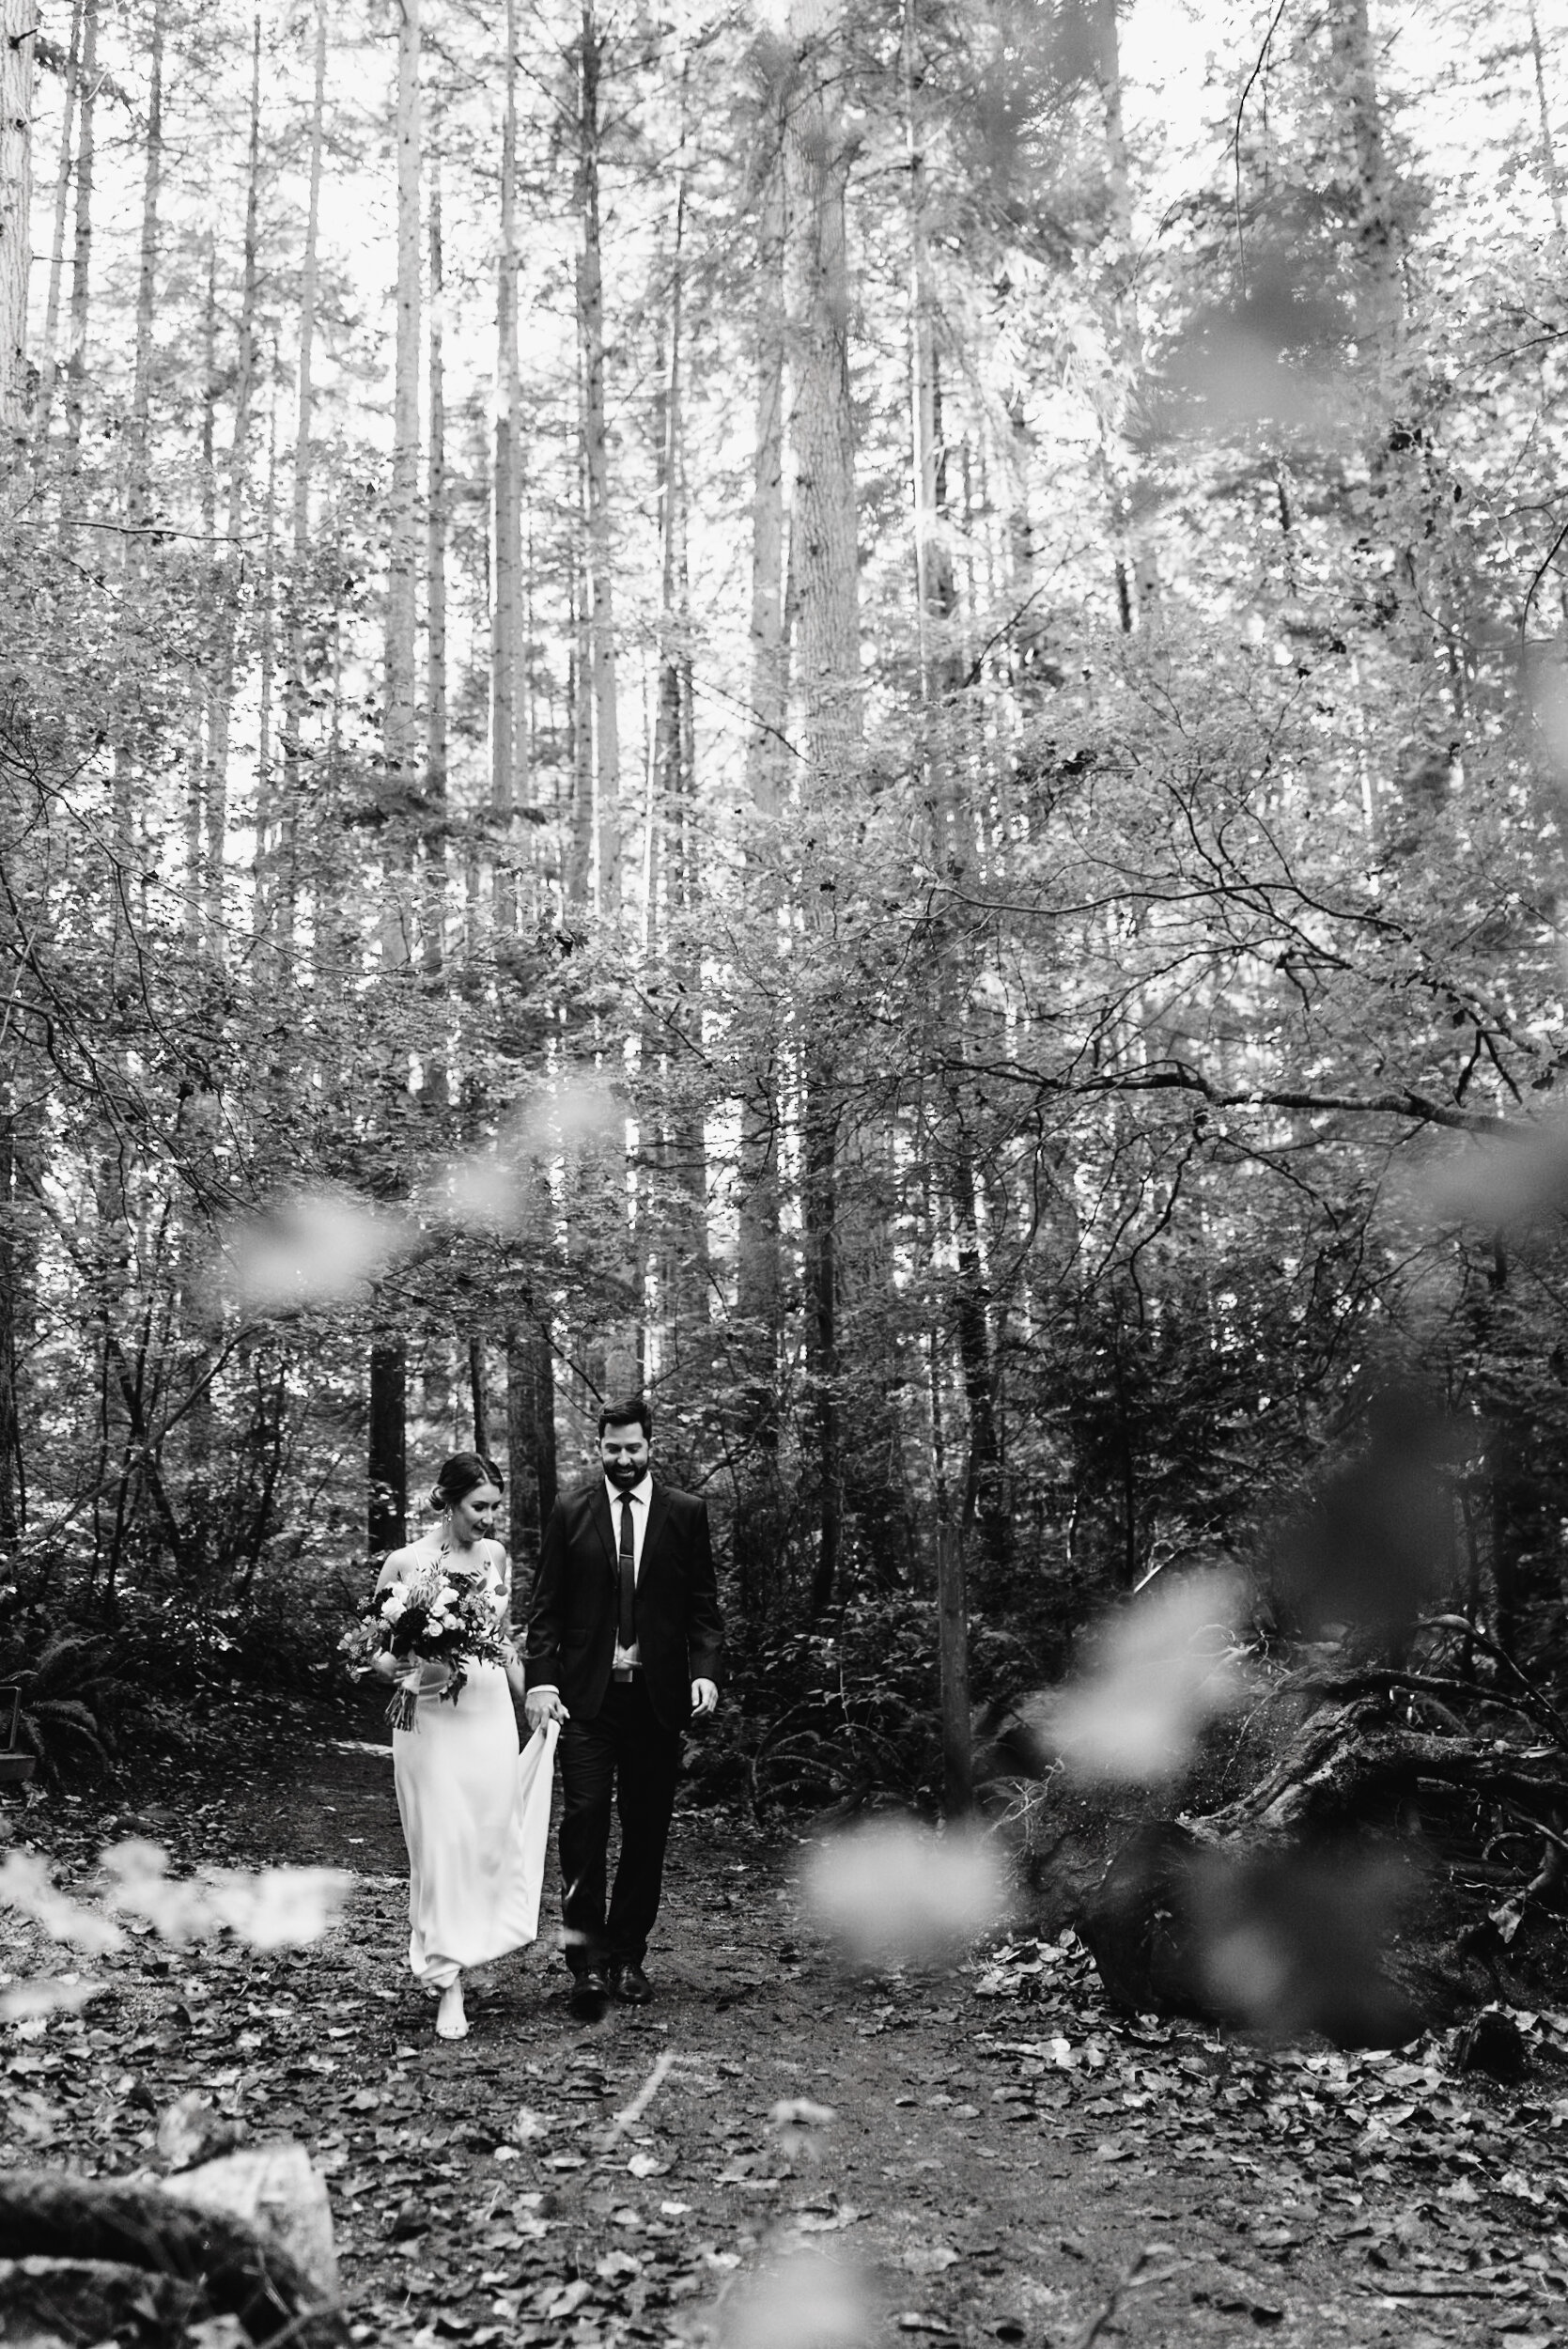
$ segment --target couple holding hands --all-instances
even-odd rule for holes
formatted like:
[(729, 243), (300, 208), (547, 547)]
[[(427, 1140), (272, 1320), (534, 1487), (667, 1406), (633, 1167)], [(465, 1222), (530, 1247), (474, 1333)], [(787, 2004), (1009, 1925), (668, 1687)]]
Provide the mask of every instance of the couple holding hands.
[[(461, 1973), (536, 1938), (554, 1762), (564, 1794), (559, 1841), (565, 1950), (575, 2015), (597, 2020), (612, 1997), (641, 2005), (652, 1995), (643, 1964), (659, 1905), (684, 1729), (716, 1708), (723, 1636), (706, 1503), (652, 1475), (652, 1415), (642, 1397), (603, 1409), (598, 1418), (599, 1474), (557, 1502), (543, 1534), (522, 1658), (466, 1660), (456, 1702), (441, 1698), (451, 1673), (438, 1662), (420, 1665), (412, 1727), (393, 1729), (396, 1788), (410, 1860), (410, 1965), (416, 1979), (442, 1993), (436, 2029), (444, 2039), (466, 2036)], [(410, 1574), (445, 1564), (479, 1580), (503, 1635), (511, 1621), (510, 1563), (496, 1532), (504, 1486), (492, 1462), (465, 1452), (444, 1462), (430, 1498), (441, 1525), (384, 1562), (378, 1593)], [(619, 1817), (622, 1841), (612, 1890), (607, 1865), (613, 1808)], [(382, 1678), (411, 1682), (405, 1665), (385, 1653), (372, 1666)], [(532, 1736), (520, 1755), (512, 1695), (521, 1695)]]

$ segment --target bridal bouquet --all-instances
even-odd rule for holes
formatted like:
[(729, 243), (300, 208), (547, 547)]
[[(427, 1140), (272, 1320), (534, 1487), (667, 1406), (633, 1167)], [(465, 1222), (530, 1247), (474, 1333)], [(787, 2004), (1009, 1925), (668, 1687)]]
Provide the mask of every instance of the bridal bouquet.
[(440, 1691), (441, 1701), (456, 1703), (467, 1678), (466, 1664), (473, 1660), (506, 1662), (514, 1651), (496, 1627), (494, 1601), (483, 1579), (442, 1557), (410, 1570), (360, 1603), (356, 1624), (338, 1643), (352, 1671), (364, 1673), (378, 1655), (389, 1654), (411, 1667), (408, 1676), (397, 1685), (385, 1716), (394, 1728), (412, 1732), (417, 1726), (417, 1667), (428, 1662), (447, 1665), (451, 1675)]

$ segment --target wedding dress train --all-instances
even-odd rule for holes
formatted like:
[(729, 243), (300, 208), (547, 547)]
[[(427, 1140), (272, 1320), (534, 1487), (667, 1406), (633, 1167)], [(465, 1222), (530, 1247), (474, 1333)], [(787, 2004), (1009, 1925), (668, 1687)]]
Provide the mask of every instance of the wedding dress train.
[(425, 1693), (418, 1699), (416, 1729), (392, 1733), (396, 1788), (410, 1861), (410, 1967), (417, 1981), (444, 1990), (464, 1969), (489, 1962), (536, 1939), (551, 1799), (556, 1725), (546, 1724), (520, 1753), (511, 1691), (499, 1665), (470, 1662), (464, 1686), (455, 1704)]

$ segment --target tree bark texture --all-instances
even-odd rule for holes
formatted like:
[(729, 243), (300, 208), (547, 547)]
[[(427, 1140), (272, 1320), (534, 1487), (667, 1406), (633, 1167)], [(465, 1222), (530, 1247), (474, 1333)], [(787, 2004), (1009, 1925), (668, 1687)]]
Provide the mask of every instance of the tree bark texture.
[(46, 449), (58, 368), (58, 325), (67, 225), (69, 215), (83, 25), (83, 0), (73, 0), (64, 77), (64, 100), (55, 177), (53, 219), (44, 319), (39, 353), (39, 384), (35, 432), (36, 447), (40, 459)]
[[(117, 549), (121, 610), (129, 615), (140, 606), (147, 568), (145, 534), (149, 513), (148, 477), (152, 350), (160, 229), (159, 211), (163, 162), (163, 83), (166, 18), (166, 0), (154, 0), (150, 29), (143, 200), (138, 265), (131, 408), (123, 452), (124, 475), (122, 510), (125, 525)], [(133, 832), (137, 776), (132, 732), (135, 724), (134, 696), (122, 696), (112, 717), (115, 854), (123, 872), (130, 873), (135, 854)], [(124, 644), (120, 662), (121, 671), (134, 668), (131, 646)]]
[(406, 1538), (407, 1510), (406, 1415), (406, 1354), (401, 1339), (388, 1337), (371, 1346), (369, 1358), (369, 1414), (367, 1461), (369, 1493), (367, 1529), (370, 1551), (378, 1555), (402, 1546)]
[(1119, 619), (1125, 634), (1148, 624), (1158, 606), (1159, 583), (1157, 562), (1140, 511), (1140, 461), (1133, 440), (1131, 411), (1145, 372), (1135, 288), (1136, 246), (1128, 155), (1124, 118), (1122, 77), (1116, 0), (1094, 0), (1094, 33), (1105, 130), (1109, 212), (1110, 347), (1117, 377), (1113, 414), (1100, 425), (1109, 492)]
[(152, 354), (160, 236), (160, 206), (163, 162), (163, 109), (167, 0), (154, 0), (149, 29), (147, 113), (146, 129), (143, 213), (139, 253), (126, 512), (132, 532), (139, 532), (147, 523)]
[[(845, 200), (850, 152), (837, 93), (842, 84), (831, 24), (817, 0), (798, 0), (789, 19), (794, 62), (783, 140), (786, 341), (785, 434), (792, 476), (788, 587), (795, 618), (803, 808), (844, 806), (853, 787), (862, 725), (853, 437), (847, 350), (849, 305)], [(831, 1036), (826, 1023), (814, 1016), (802, 1043), (802, 1199), (806, 1364), (812, 1397), (818, 1486), (818, 1544), (812, 1586), (813, 1610), (820, 1612), (836, 1594), (842, 1550), (844, 1506), (838, 1318), (838, 1159), (842, 1109)]]
[[(763, 148), (756, 251), (757, 302), (756, 444), (753, 477), (751, 630), (751, 723), (746, 752), (750, 801), (769, 829), (784, 806), (789, 780), (788, 704), (788, 640), (785, 620), (785, 494), (784, 403), (786, 321), (784, 292), (785, 205), (782, 147), (787, 85), (776, 75), (768, 83), (757, 123)], [(738, 1431), (743, 1444), (758, 1444), (771, 1461), (777, 1446), (779, 1361), (783, 1324), (780, 1246), (778, 1040), (771, 1031), (761, 1038), (741, 1094), (737, 1175), (737, 1315), (742, 1358), (742, 1399)], [(753, 926), (768, 945), (775, 944), (780, 913), (771, 843), (766, 839), (747, 870), (747, 902)], [(737, 1544), (748, 1545), (762, 1512), (751, 1505), (737, 1517)], [(741, 1560), (743, 1588), (763, 1562)]]
[(943, 1812), (949, 1819), (968, 1815), (974, 1797), (969, 1660), (969, 1626), (965, 1552), (961, 1529), (955, 1526), (946, 1508), (938, 1517), (939, 1655), (943, 1766)]
[(521, 1579), (524, 1561), (530, 1575), (537, 1563), (541, 1535), (557, 1498), (557, 1466), (552, 1356), (547, 1330), (532, 1319), (513, 1325), (506, 1333), (507, 1454), (510, 1486), (510, 1551)]
[(48, 905), (39, 850), (42, 835), (38, 797), (19, 774), (8, 774), (0, 801), (0, 940), (15, 974), (12, 1011), (0, 1033), (0, 1547), (13, 1553), (27, 1518), (23, 1437), (27, 1418), (21, 1376), (37, 1304), (37, 1249), (29, 1229), (31, 1195), (40, 1182), (41, 1104), (28, 1068), (24, 1035), (36, 1018), (34, 960), (47, 934)]
[(1395, 179), (1384, 129), (1369, 0), (1333, 0), (1329, 20), (1335, 80), (1351, 146), (1358, 200), (1357, 242), (1360, 274), (1358, 303), (1358, 335), (1382, 368), (1396, 359), (1404, 337), (1405, 303), (1402, 266), (1402, 240), (1397, 218)]
[(228, 770), (235, 692), (244, 537), (255, 398), (256, 319), (259, 291), (259, 198), (261, 165), (261, 86), (262, 25), (259, 11), (253, 18), (246, 200), (225, 531), (226, 542), (214, 584), (221, 599), (217, 621), (219, 638), (210, 708), (209, 747), (204, 782), (204, 859), (205, 938), (208, 956), (216, 962), (222, 958), (224, 935), (224, 880), (228, 832)]
[(30, 0), (4, 0), (0, 9), (0, 462), (8, 459), (8, 443), (20, 443), (25, 428), (27, 410), (27, 293), (31, 258), (32, 136), (33, 90), (38, 18)]
[(315, 356), (319, 272), (319, 229), (325, 126), (325, 90), (328, 46), (327, 0), (317, 0), (306, 225), (300, 290), (289, 582), (287, 597), (287, 675), (285, 692), (281, 826), (273, 935), (280, 953), (289, 955), (294, 941), (298, 888), (298, 827), (303, 780), (303, 724), (309, 701), (308, 651), (305, 616), (311, 553), (315, 406)]
[(97, 39), (100, 0), (84, 0), (78, 139), (77, 143), (67, 390), (68, 441), (72, 453), (78, 448), (82, 434), (89, 309), (95, 117), (98, 85)]
[[(653, 787), (649, 814), (649, 849), (661, 866), (647, 892), (649, 917), (661, 898), (671, 926), (671, 957), (680, 990), (680, 1009), (672, 1015), (683, 1036), (701, 1037), (703, 971), (691, 923), (702, 898), (695, 815), (697, 786), (687, 513), (685, 424), (685, 177), (677, 181), (671, 248), (666, 257), (670, 288), (659, 477), (661, 537), (660, 638), (653, 744)], [(673, 1218), (672, 1245), (666, 1252), (662, 1282), (670, 1361), (701, 1377), (706, 1356), (693, 1350), (706, 1342), (709, 1287), (706, 1143), (702, 1112), (689, 1105), (684, 1044), (672, 1036), (665, 1050), (667, 1157), (673, 1194), (684, 1204)]]
[(518, 817), (526, 794), (529, 749), (523, 684), (520, 412), (521, 401), (519, 342), (519, 266), (517, 199), (518, 135), (518, 0), (508, 0), (505, 22), (505, 95), (503, 120), (500, 250), (497, 264), (497, 323), (491, 511), (490, 707), (490, 800), (497, 820), (499, 849), (494, 875), (495, 918), (504, 929), (515, 926), (519, 913), (515, 863)]
[(428, 219), (428, 328), (426, 555), (427, 648), (426, 768), (422, 834), (425, 899), (420, 926), (423, 969), (430, 979), (441, 978), (446, 955), (443, 932), (447, 877), (446, 825), (449, 711), (447, 661), (447, 546), (448, 516), (444, 362), (444, 264), (442, 179), (438, 155), (432, 162)]
[(621, 757), (613, 583), (613, 537), (606, 396), (600, 211), (601, 76), (606, 45), (593, 0), (582, 0), (579, 51), (577, 300), (582, 412), (586, 623), (593, 750), (593, 845), (592, 898), (596, 909), (613, 919), (619, 911), (622, 843)]
[(765, 817), (775, 817), (783, 803), (790, 757), (786, 737), (788, 659), (785, 621), (785, 468), (784, 417), (786, 322), (784, 296), (785, 199), (782, 148), (784, 119), (781, 86), (772, 86), (757, 124), (764, 147), (757, 238), (756, 442), (753, 484), (751, 637), (753, 709), (746, 755), (751, 801)]
[(401, 881), (413, 818), (423, 797), (418, 770), (416, 653), (417, 591), (422, 552), (419, 522), (422, 137), (420, 81), (421, 31), (419, 0), (397, 0), (396, 163), (397, 267), (392, 463), (387, 514), (388, 550), (382, 733), (387, 850), (383, 864), (381, 954), (386, 968), (402, 967), (411, 958), (412, 921)]

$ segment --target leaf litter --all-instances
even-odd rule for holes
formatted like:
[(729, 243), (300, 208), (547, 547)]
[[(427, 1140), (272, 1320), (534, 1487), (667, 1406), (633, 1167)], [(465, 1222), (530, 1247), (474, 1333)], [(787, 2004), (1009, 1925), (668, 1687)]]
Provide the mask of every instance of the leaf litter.
[[(336, 1799), (330, 1821), (254, 1789), (249, 1816), (228, 1804), (221, 1854), (198, 1819), (163, 1826), (171, 1884), (222, 1861), (358, 1861), (346, 1916), (306, 1949), (241, 1950), (220, 1929), (169, 1950), (121, 1914), (122, 1945), (91, 1949), (88, 1992), (0, 2026), (0, 2110), (12, 2160), (110, 2174), (178, 2165), (248, 2138), (301, 2137), (328, 2179), (356, 2342), (569, 2343), (569, 2349), (839, 2349), (878, 2338), (962, 2342), (1221, 2341), (1265, 2332), (1326, 2348), (1378, 2340), (1568, 2349), (1568, 2013), (1498, 2010), (1526, 2048), (1525, 2077), (1509, 2084), (1463, 2068), (1455, 2031), (1389, 2053), (1268, 2046), (1185, 2022), (1113, 2013), (1075, 1937), (1005, 1939), (963, 1961), (846, 1971), (802, 1916), (793, 1857), (691, 1813), (677, 1820), (656, 2005), (586, 2031), (571, 2020), (548, 1951), (488, 1970), (475, 1986), (471, 2040), (453, 2049), (434, 2041), (428, 2004), (400, 1972), (405, 1907), (383, 1761), (322, 1756)], [(722, 2007), (706, 1906), (719, 1875), (745, 1887), (733, 1924), (753, 1988)], [(61, 1892), (89, 1911), (106, 1897), (90, 1834), (59, 1818), (47, 1841)], [(0, 1992), (75, 1957), (24, 1927)], [(784, 1979), (769, 1953), (784, 1939), (807, 1955)]]

